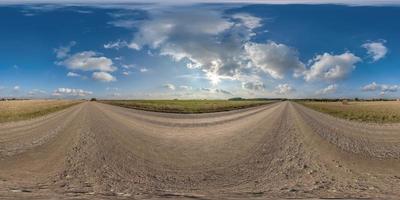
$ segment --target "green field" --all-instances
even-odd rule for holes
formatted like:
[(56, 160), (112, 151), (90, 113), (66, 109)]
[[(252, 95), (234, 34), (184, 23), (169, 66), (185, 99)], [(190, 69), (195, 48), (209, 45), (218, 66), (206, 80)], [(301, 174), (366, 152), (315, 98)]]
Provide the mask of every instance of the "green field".
[(82, 101), (62, 100), (14, 100), (12, 101), (0, 101), (0, 123), (5, 122), (24, 120), (33, 118), (38, 117), (70, 107), (77, 104)]
[(339, 102), (323, 102), (307, 101), (303, 101), (298, 103), (300, 103), (308, 107), (318, 111), (332, 115), (336, 117), (357, 121), (363, 122), (384, 123), (400, 123), (400, 102), (398, 101), (351, 101), (346, 104)]
[(226, 111), (264, 105), (275, 101), (259, 100), (242, 100), (238, 101), (226, 100), (104, 100), (100, 102), (123, 107), (138, 109), (143, 110), (160, 112), (179, 113), (204, 113)]

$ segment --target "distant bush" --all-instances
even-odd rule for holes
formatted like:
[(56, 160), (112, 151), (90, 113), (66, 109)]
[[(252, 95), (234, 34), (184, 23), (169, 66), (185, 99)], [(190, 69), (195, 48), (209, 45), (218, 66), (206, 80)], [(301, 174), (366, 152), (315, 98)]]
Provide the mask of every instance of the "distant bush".
[(97, 99), (95, 98), (91, 98), (90, 101), (97, 101)]
[(243, 98), (239, 97), (236, 97), (228, 99), (231, 101), (235, 101), (244, 100)]

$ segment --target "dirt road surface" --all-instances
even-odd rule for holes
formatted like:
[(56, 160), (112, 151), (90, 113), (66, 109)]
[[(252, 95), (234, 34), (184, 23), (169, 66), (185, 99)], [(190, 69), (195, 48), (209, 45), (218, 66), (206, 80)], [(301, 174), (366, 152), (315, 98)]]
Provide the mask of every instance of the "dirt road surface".
[(29, 121), (0, 124), (0, 199), (166, 199), (254, 199), (277, 198), (400, 198), (400, 124), (383, 125), (363, 124), (342, 120), (314, 111), (292, 102), (280, 102), (254, 108), (219, 113), (186, 115), (148, 112), (124, 108), (93, 102), (85, 102), (62, 111)]

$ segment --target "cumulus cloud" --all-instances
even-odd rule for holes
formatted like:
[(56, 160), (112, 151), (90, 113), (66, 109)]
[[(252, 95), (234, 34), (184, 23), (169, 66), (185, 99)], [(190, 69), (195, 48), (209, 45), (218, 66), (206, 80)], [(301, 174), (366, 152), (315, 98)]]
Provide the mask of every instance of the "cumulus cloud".
[(274, 92), (277, 94), (282, 95), (286, 95), (291, 93), (295, 91), (295, 89), (291, 86), (288, 84), (280, 84), (276, 87)]
[(314, 59), (309, 62), (312, 63), (311, 67), (303, 72), (304, 79), (307, 81), (321, 80), (328, 81), (335, 81), (343, 79), (349, 75), (355, 68), (355, 64), (361, 61), (361, 59), (353, 54), (349, 52), (344, 53), (339, 55), (334, 55), (327, 53), (321, 55), (317, 55)]
[(181, 89), (184, 90), (192, 90), (192, 87), (190, 86), (182, 85), (178, 87)]
[(328, 86), (327, 87), (317, 91), (316, 94), (319, 95), (331, 94), (336, 92), (338, 87), (338, 85), (337, 84), (333, 84)]
[(398, 85), (381, 85), (381, 90), (384, 92), (397, 92), (400, 88), (400, 86)]
[(368, 42), (363, 44), (362, 47), (366, 49), (368, 54), (373, 60), (373, 62), (375, 62), (383, 58), (384, 58), (388, 51), (387, 47), (383, 44), (387, 41), (384, 40), (380, 42)]
[(30, 96), (36, 96), (43, 95), (47, 94), (47, 92), (43, 90), (38, 89), (34, 89), (28, 92), (29, 97)]
[(14, 92), (15, 91), (19, 91), (20, 90), (20, 86), (17, 85), (13, 87)]
[(221, 79), (227, 78), (234, 79), (247, 64), (247, 59), (243, 50), (243, 46), (254, 34), (252, 29), (259, 26), (259, 20), (255, 17), (248, 14), (241, 14), (230, 18), (222, 16), (220, 12), (209, 10), (179, 10), (172, 12), (154, 12), (149, 20), (145, 20), (138, 24), (138, 30), (129, 46), (130, 48), (139, 50), (145, 46), (155, 50), (161, 55), (168, 56), (177, 61), (185, 60), (188, 68), (196, 68), (202, 70), (213, 83), (217, 83)]
[(146, 68), (142, 68), (138, 70), (143, 73), (145, 72), (148, 72), (148, 69)]
[(225, 94), (228, 95), (232, 95), (232, 93), (226, 90), (222, 89), (215, 89), (214, 92), (219, 93)]
[(69, 53), (70, 52), (72, 47), (76, 45), (76, 42), (75, 41), (71, 41), (68, 45), (64, 46), (60, 46), (59, 48), (55, 48), (54, 51), (56, 53), (56, 57), (59, 59), (61, 59), (67, 57)]
[[(129, 48), (137, 50), (147, 49), (156, 54), (169, 57), (175, 61), (184, 61), (188, 68), (201, 70), (206, 78), (215, 85), (223, 79), (236, 80), (242, 82), (242, 88), (249, 90), (264, 90), (264, 84), (255, 84), (265, 73), (274, 79), (282, 79), (290, 75), (304, 78), (307, 82), (317, 80), (327, 81), (332, 83), (348, 76), (355, 68), (355, 64), (362, 60), (350, 52), (337, 55), (328, 53), (318, 55), (306, 64), (301, 61), (298, 51), (294, 48), (284, 44), (271, 41), (260, 43), (252, 40), (258, 28), (262, 27), (262, 19), (247, 13), (226, 14), (215, 10), (178, 9), (171, 12), (164, 10), (149, 11), (146, 19), (130, 23), (126, 28), (136, 28), (133, 38), (128, 44)], [(257, 77), (250, 79), (243, 77)]]
[[(56, 56), (59, 60), (55, 63), (58, 65), (64, 66), (69, 69), (75, 71), (79, 70), (82, 71), (96, 71), (92, 74), (92, 78), (99, 81), (106, 82), (116, 81), (116, 78), (109, 73), (118, 69), (114, 66), (112, 60), (93, 51), (87, 51), (79, 52), (74, 54), (70, 54), (71, 47), (77, 43), (72, 41), (68, 46), (64, 46), (57, 49), (55, 48)], [(82, 75), (75, 72), (68, 72), (66, 77), (80, 77), (83, 79), (87, 79), (87, 77)], [(111, 45), (110, 48), (116, 48)]]
[(375, 82), (370, 83), (372, 84), (368, 84), (362, 87), (362, 91), (369, 92), (380, 91), (384, 93), (389, 92), (397, 92), (400, 88), (400, 86), (398, 85), (392, 85), (382, 84), (378, 84)]
[(299, 60), (297, 51), (283, 44), (279, 44), (271, 41), (265, 44), (253, 43), (247, 43), (244, 48), (249, 58), (255, 66), (271, 76), (276, 79), (283, 79), (284, 75), (290, 72), (298, 73), (305, 70), (304, 64)]
[(265, 87), (264, 83), (263, 83), (259, 81), (255, 81), (253, 82), (242, 82), (242, 88), (245, 89), (249, 90), (260, 91), (265, 89)]
[(373, 82), (370, 84), (366, 85), (363, 87), (362, 88), (363, 91), (374, 91), (378, 90), (378, 89), (380, 86), (374, 82)]
[(297, 51), (293, 48), (286, 45), (271, 41), (264, 43), (259, 43), (251, 42), (251, 38), (255, 35), (254, 29), (261, 27), (261, 19), (250, 14), (244, 13), (239, 13), (227, 16), (217, 11), (209, 10), (178, 10), (173, 12), (149, 12), (152, 17), (137, 24), (138, 31), (129, 45), (130, 48), (139, 50), (145, 47), (156, 50), (161, 55), (168, 56), (177, 61), (183, 61), (187, 63), (187, 67), (193, 69), (199, 69), (203, 71), (207, 79), (216, 84), (222, 79), (238, 80), (244, 82), (248, 82), (242, 76), (252, 75), (257, 77), (261, 73), (266, 73), (275, 79), (282, 79), (288, 74), (300, 74), (305, 70), (305, 66), (300, 60)]
[(164, 84), (163, 87), (170, 90), (175, 90), (176, 89), (175, 85), (168, 83), (166, 84)]
[(237, 13), (239, 14), (235, 14), (231, 17), (234, 19), (237, 19), (241, 21), (243, 24), (245, 26), (251, 29), (254, 29), (262, 26), (261, 21), (262, 21), (261, 18), (255, 17), (249, 14), (245, 13)]
[(116, 40), (118, 41), (110, 42), (108, 43), (103, 45), (104, 48), (107, 49), (114, 49), (118, 50), (120, 49), (128, 46), (128, 43), (126, 41), (120, 40)]
[[(132, 42), (140, 47), (147, 45), (153, 48), (159, 47), (165, 43), (169, 43), (172, 42), (178, 44), (181, 39), (188, 39), (193, 36), (212, 35), (216, 35), (230, 28), (234, 24), (222, 18), (219, 12), (210, 11), (178, 10), (172, 13), (171, 12), (153, 13), (154, 15), (152, 19), (144, 22), (139, 25), (139, 31)], [(182, 37), (174, 38), (179, 35)]]
[(54, 90), (52, 94), (54, 96), (67, 96), (78, 97), (82, 97), (87, 96), (93, 94), (91, 91), (87, 91), (80, 89), (63, 88), (59, 88), (55, 90)]
[(84, 51), (72, 55), (62, 61), (56, 63), (59, 65), (62, 65), (67, 67), (67, 68), (72, 70), (93, 71), (112, 72), (116, 70), (117, 69), (113, 64), (112, 60), (106, 57), (102, 56), (100, 56), (96, 53), (92, 51)]
[(121, 66), (123, 67), (121, 68), (128, 69), (135, 68), (135, 65), (131, 64), (125, 64)]
[(67, 75), (69, 77), (81, 77), (81, 75), (77, 73), (72, 72), (68, 72)]
[(107, 72), (95, 72), (92, 74), (92, 78), (95, 80), (103, 82), (110, 82), (118, 80), (114, 77), (114, 76)]
[(124, 75), (127, 76), (131, 75), (130, 74), (130, 72), (129, 71), (125, 71), (121, 73)]
[(205, 91), (203, 92), (218, 94), (218, 93), (221, 94), (228, 95), (232, 95), (232, 93), (228, 91), (223, 89), (213, 88), (200, 88), (200, 91)]
[(256, 33), (255, 29), (262, 27), (262, 19), (247, 13), (240, 13), (229, 15), (213, 10), (179, 10), (168, 12), (164, 10), (149, 11), (149, 18), (131, 24), (126, 28), (134, 26), (138, 30), (134, 35), (133, 39), (129, 42), (128, 47), (136, 50), (140, 50), (145, 47), (160, 55), (168, 56), (176, 61), (184, 61), (189, 69), (199, 69), (204, 72), (205, 77), (215, 85), (222, 79), (238, 80), (243, 83), (243, 88), (251, 90), (261, 90), (265, 86), (258, 84), (252, 84), (253, 79), (245, 79), (243, 76), (260, 77), (265, 73), (275, 79), (282, 79), (289, 75), (297, 77), (302, 77), (307, 81), (320, 80), (332, 82), (345, 78), (354, 70), (356, 63), (362, 59), (349, 52), (337, 55), (326, 53), (317, 56), (306, 65), (302, 62), (296, 49), (287, 45), (271, 41), (260, 43), (251, 40)]

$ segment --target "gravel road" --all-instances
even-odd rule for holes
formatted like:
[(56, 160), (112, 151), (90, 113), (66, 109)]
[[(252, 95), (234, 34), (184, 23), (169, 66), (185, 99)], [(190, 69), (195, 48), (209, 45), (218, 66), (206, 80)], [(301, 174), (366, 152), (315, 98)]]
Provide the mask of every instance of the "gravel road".
[(351, 122), (335, 118), (312, 110), (293, 102), (280, 102), (254, 108), (225, 112), (205, 114), (174, 114), (150, 112), (124, 108), (93, 102), (85, 102), (62, 111), (29, 121), (0, 124), (0, 199), (208, 199), (322, 198), (373, 198), (398, 199), (400, 195), (400, 124), (379, 125)]

